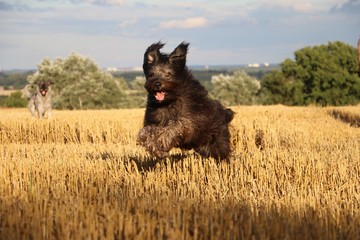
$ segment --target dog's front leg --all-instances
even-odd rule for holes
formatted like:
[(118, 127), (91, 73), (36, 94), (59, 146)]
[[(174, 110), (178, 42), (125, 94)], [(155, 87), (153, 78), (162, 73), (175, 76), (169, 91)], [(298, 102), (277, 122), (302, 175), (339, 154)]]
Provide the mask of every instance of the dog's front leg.
[(45, 109), (44, 108), (41, 104), (37, 106), (38, 118), (42, 119), (44, 117)]
[(158, 158), (163, 158), (167, 156), (169, 152), (165, 152), (160, 150), (158, 142), (156, 141), (157, 137), (157, 136), (161, 130), (159, 130), (163, 127), (159, 127), (155, 125), (148, 125), (146, 126), (140, 130), (137, 136), (137, 144), (138, 144), (144, 147), (150, 154), (150, 155), (154, 156)]
[(137, 136), (137, 144), (138, 144), (147, 148), (147, 146), (151, 144), (152, 143), (154, 138), (155, 138), (156, 128), (158, 128), (154, 125), (146, 125), (148, 126), (144, 126), (139, 132)]
[(180, 119), (176, 121), (170, 121), (168, 125), (164, 126), (150, 125), (146, 126), (139, 131), (137, 138), (137, 143), (142, 146), (152, 155), (159, 158), (163, 158), (169, 155), (167, 154), (172, 148), (181, 146), (182, 144), (186, 143), (191, 140), (193, 133), (194, 128), (191, 121), (187, 119)]
[(158, 142), (159, 150), (165, 152), (169, 152), (172, 148), (181, 146), (182, 145), (186, 143), (191, 139), (193, 132), (192, 122), (187, 119), (178, 119), (180, 120), (170, 122), (167, 126), (160, 128), (158, 128), (156, 134), (156, 139), (154, 139)]

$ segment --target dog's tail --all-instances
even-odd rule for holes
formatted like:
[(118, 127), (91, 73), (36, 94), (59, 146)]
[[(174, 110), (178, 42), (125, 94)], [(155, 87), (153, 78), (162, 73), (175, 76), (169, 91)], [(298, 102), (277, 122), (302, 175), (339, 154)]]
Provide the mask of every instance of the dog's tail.
[(226, 122), (229, 123), (233, 120), (235, 112), (230, 109), (231, 108), (226, 108), (225, 110), (225, 114)]

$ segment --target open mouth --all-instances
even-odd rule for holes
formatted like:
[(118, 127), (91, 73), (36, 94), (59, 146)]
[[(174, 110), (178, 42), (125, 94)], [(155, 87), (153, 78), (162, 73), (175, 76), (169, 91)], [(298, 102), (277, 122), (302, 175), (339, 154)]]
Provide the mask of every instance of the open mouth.
[(44, 90), (42, 90), (41, 93), (44, 97), (46, 95), (46, 91)]
[(157, 101), (161, 101), (160, 102), (165, 100), (166, 92), (160, 91), (162, 92), (157, 92), (154, 94)]

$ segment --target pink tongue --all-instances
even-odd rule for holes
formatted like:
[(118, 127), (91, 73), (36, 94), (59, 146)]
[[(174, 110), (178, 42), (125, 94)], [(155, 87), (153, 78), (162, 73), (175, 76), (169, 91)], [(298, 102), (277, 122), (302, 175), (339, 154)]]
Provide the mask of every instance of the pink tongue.
[(158, 92), (155, 94), (155, 98), (159, 101), (163, 101), (165, 98), (165, 92)]
[(42, 95), (45, 95), (46, 93), (46, 91), (42, 91)]

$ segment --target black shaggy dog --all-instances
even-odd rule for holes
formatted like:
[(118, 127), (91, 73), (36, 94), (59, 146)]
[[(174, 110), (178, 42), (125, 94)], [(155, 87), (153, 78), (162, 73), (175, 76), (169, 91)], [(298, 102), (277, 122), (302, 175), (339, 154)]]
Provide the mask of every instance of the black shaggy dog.
[(186, 58), (189, 44), (184, 42), (174, 49), (173, 53), (167, 54), (161, 53), (160, 49), (165, 45), (159, 42), (148, 47), (144, 55), (144, 59), (143, 68), (146, 79), (145, 87), (148, 93), (147, 105), (145, 115), (144, 126), (138, 134), (137, 139), (138, 143), (144, 147), (153, 156), (160, 158), (166, 157), (171, 149), (175, 147), (187, 150), (193, 149), (204, 157), (212, 157), (218, 160), (228, 160), (231, 151), (230, 142), (230, 135), (228, 127), (235, 113), (229, 108), (225, 108), (217, 101), (209, 98), (207, 90), (196, 80), (186, 66)]

